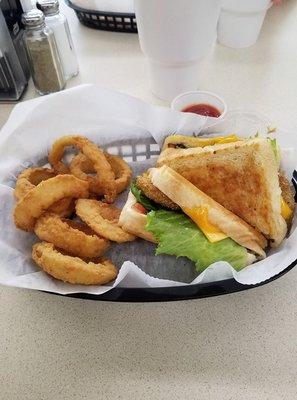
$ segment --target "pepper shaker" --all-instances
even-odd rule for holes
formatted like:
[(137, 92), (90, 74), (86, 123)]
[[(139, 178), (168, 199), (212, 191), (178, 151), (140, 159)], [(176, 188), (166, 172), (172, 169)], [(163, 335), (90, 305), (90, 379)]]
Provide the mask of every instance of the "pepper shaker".
[(46, 25), (50, 27), (53, 30), (65, 76), (66, 80), (78, 74), (78, 64), (70, 31), (67, 19), (63, 14), (59, 12), (59, 0), (39, 0), (36, 4), (39, 9), (44, 13)]
[(34, 9), (22, 15), (22, 21), (25, 27), (24, 38), (30, 66), (31, 72), (35, 87), (38, 93), (42, 95), (62, 90), (65, 86), (66, 83), (62, 66), (53, 32), (52, 29), (45, 25), (45, 18), (43, 13), (39, 10)]

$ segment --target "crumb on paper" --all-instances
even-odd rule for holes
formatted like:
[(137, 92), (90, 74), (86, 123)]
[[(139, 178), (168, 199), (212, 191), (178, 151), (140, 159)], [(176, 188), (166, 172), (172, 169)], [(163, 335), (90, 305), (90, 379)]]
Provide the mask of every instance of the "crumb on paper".
[(269, 125), (268, 127), (267, 125), (267, 134), (269, 134), (273, 133), (277, 131), (277, 127)]

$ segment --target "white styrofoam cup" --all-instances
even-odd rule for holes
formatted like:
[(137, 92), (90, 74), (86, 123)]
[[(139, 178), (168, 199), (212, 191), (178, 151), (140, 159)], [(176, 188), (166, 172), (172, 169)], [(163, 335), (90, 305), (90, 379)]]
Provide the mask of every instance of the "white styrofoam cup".
[(216, 29), (220, 8), (221, 0), (186, 0), (162, 0), (135, 0), (135, 10), (141, 48), (148, 61), (150, 73), (152, 90), (155, 95), (165, 100), (172, 100), (178, 93), (197, 89), (199, 82), (199, 72), (202, 60), (210, 50), (216, 38)]
[(151, 91), (158, 97), (165, 100), (171, 100), (178, 94), (185, 91), (189, 91), (196, 87), (199, 83), (200, 74), (202, 63), (198, 61), (187, 63), (189, 64), (165, 64), (149, 60), (148, 63), (151, 82)]
[(222, 7), (218, 23), (218, 42), (226, 46), (236, 48), (241, 48), (248, 47), (256, 43), (258, 38), (268, 9), (271, 5), (271, 0), (223, 0)]

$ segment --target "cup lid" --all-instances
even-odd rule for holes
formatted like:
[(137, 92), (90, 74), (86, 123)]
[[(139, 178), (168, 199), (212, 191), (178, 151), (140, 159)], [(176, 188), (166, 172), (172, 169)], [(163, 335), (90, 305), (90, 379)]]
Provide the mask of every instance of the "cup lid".
[(43, 12), (39, 10), (35, 9), (33, 9), (27, 12), (22, 15), (22, 21), (26, 28), (27, 27), (33, 27), (38, 26), (44, 23), (45, 18)]
[(46, 15), (54, 14), (58, 12), (59, 10), (59, 1), (57, 0), (38, 0), (36, 4), (37, 8), (39, 9)]

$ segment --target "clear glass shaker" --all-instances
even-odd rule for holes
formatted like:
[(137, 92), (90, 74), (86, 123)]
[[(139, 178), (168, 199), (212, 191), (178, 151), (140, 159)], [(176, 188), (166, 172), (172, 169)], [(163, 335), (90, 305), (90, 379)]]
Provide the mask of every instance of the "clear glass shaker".
[(39, 10), (34, 9), (22, 15), (22, 21), (25, 27), (24, 38), (30, 66), (31, 72), (35, 87), (38, 93), (42, 95), (62, 90), (65, 86), (66, 82), (53, 31), (45, 25), (45, 21), (44, 14)]
[(77, 59), (68, 23), (67, 19), (63, 14), (59, 12), (59, 0), (39, 0), (36, 5), (43, 12), (45, 16), (45, 21), (47, 25), (53, 30), (64, 72), (66, 80), (70, 78), (77, 75), (79, 70)]
[(5, 101), (15, 101), (19, 99), (23, 93), (26, 87), (27, 83), (27, 78), (24, 73), (23, 69), (15, 49), (12, 42), (10, 33), (7, 26), (4, 16), (0, 6), (0, 102)]

